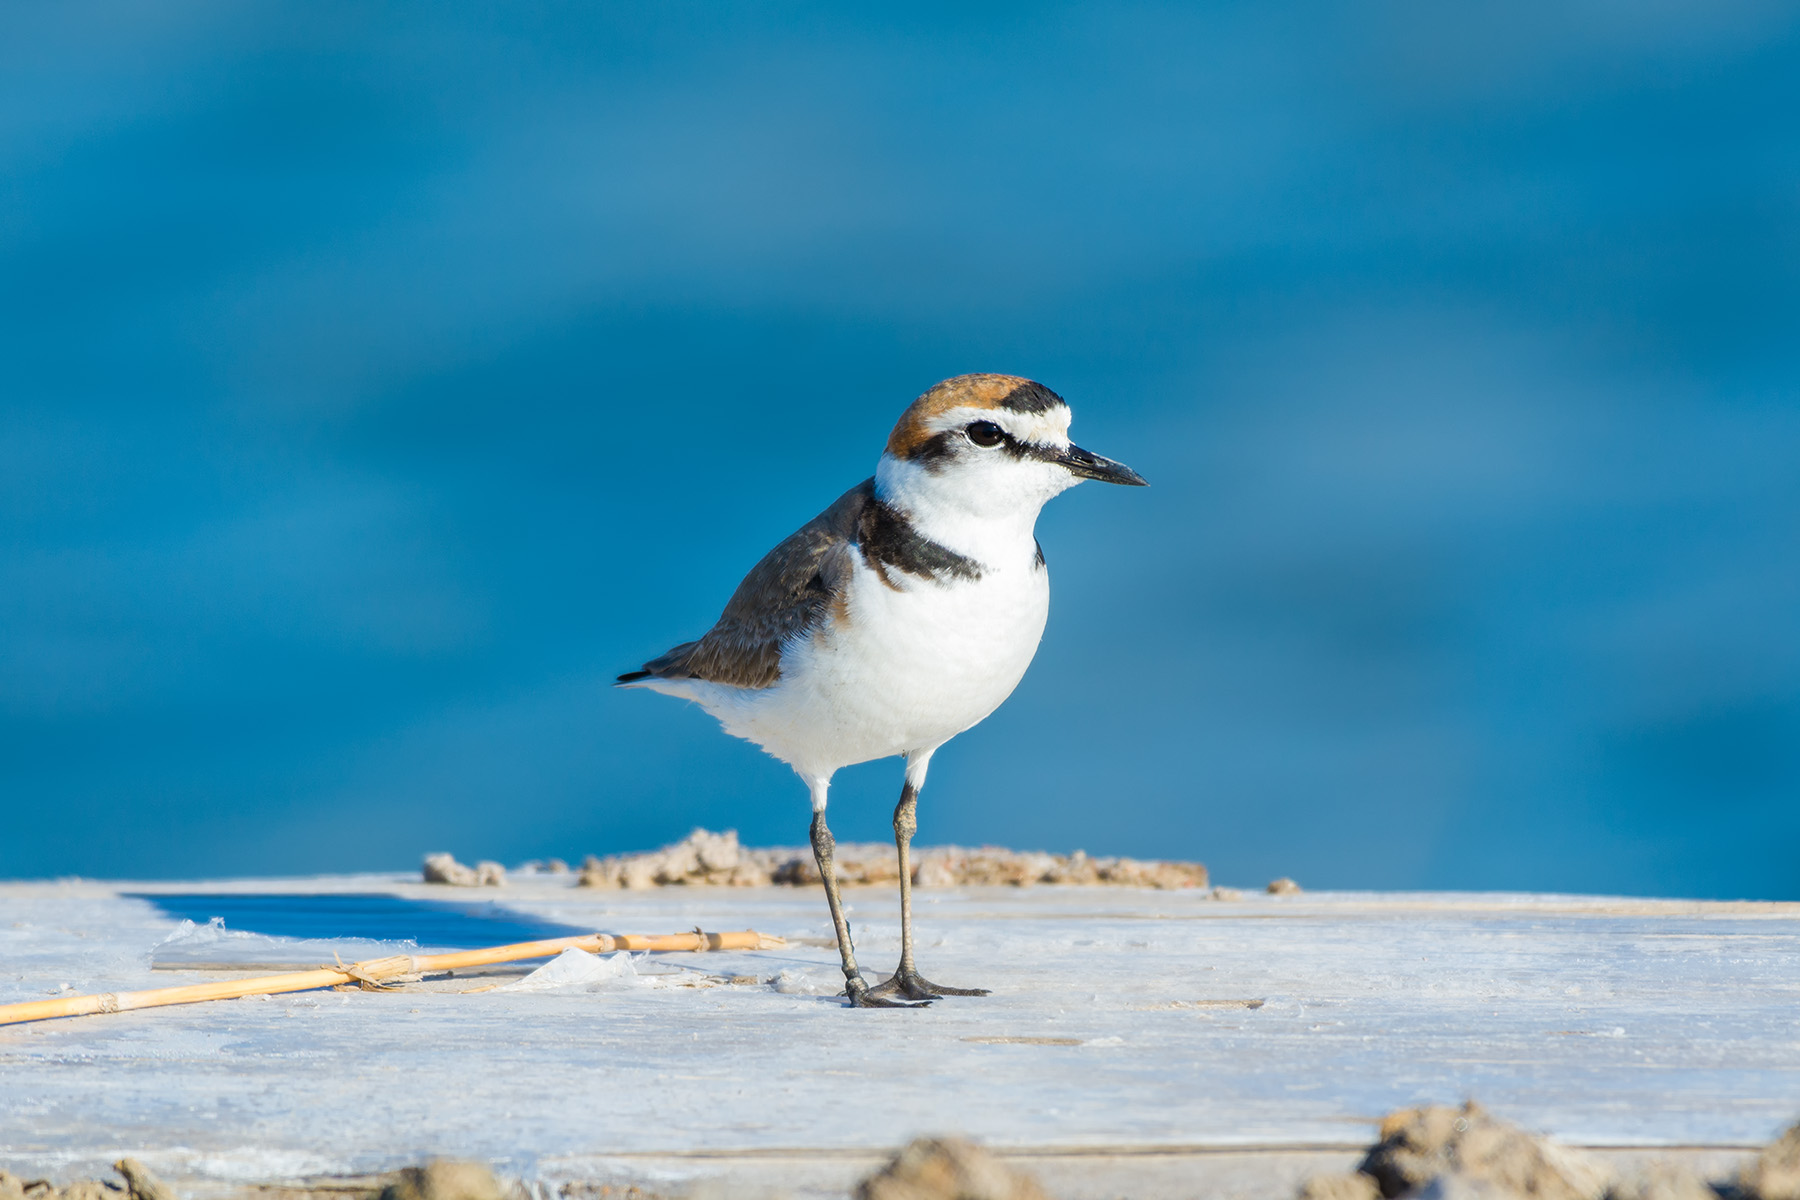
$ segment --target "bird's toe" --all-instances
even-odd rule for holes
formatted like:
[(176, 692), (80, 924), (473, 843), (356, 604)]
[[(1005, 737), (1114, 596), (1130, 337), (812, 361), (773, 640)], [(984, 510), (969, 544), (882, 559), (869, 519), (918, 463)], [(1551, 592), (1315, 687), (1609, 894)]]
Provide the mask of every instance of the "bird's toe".
[(859, 980), (847, 985), (846, 992), (850, 1007), (869, 1008), (925, 1008), (935, 997), (928, 994), (915, 996), (908, 993), (909, 999), (893, 999), (894, 992), (887, 989), (886, 983), (873, 988)]
[(897, 972), (894, 976), (872, 989), (870, 994), (879, 996), (902, 995), (912, 1000), (927, 1001), (948, 996), (982, 996), (991, 994), (988, 989), (954, 988), (936, 984), (913, 972)]

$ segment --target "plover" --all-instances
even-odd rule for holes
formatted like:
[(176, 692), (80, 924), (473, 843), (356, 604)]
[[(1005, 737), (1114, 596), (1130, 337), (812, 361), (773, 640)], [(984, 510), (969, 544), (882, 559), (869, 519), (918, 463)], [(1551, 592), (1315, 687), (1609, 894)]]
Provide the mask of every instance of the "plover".
[[(1048, 614), (1048, 574), (1033, 528), (1043, 503), (1084, 479), (1140, 486), (1146, 481), (1130, 468), (1071, 444), (1066, 401), (1037, 382), (1011, 376), (975, 373), (940, 382), (909, 405), (894, 427), (874, 474), (766, 555), (741, 582), (712, 630), (619, 677), (619, 684), (695, 700), (731, 734), (755, 743), (793, 768), (811, 789), (811, 842), (829, 904), (851, 1005), (896, 1007), (949, 995), (984, 995), (986, 990), (942, 987), (921, 977), (915, 965), (911, 913), (910, 841), (916, 829), (916, 802), (934, 751), (993, 712), (1017, 686), (1038, 647)], [(841, 767), (899, 754), (906, 758), (903, 789), (892, 819), (899, 861), (903, 951), (897, 971), (881, 985), (871, 986), (859, 971), (838, 885), (826, 812), (830, 778)]]

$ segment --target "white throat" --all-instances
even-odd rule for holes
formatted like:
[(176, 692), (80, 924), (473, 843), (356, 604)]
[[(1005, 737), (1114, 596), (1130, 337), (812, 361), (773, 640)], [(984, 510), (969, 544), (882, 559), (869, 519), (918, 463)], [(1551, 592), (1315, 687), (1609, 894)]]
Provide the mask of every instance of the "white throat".
[(996, 451), (977, 461), (952, 463), (935, 472), (915, 462), (883, 454), (875, 475), (876, 497), (903, 513), (922, 536), (992, 568), (1001, 568), (1036, 558), (1035, 522), (1045, 502), (1080, 481), (1059, 465), (1030, 460), (1020, 460)]

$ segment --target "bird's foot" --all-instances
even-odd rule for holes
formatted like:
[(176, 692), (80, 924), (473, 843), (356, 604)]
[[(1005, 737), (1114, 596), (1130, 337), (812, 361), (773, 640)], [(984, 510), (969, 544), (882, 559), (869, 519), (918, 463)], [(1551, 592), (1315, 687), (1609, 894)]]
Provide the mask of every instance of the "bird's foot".
[(902, 995), (912, 1000), (926, 1002), (946, 996), (983, 996), (991, 994), (988, 989), (953, 988), (935, 984), (925, 979), (915, 971), (902, 970), (886, 981), (872, 989), (869, 994), (875, 996)]
[(925, 1008), (935, 996), (928, 994), (912, 997), (916, 1001), (888, 999), (887, 983), (873, 988), (860, 975), (847, 982), (846, 994), (851, 1007), (874, 1008)]

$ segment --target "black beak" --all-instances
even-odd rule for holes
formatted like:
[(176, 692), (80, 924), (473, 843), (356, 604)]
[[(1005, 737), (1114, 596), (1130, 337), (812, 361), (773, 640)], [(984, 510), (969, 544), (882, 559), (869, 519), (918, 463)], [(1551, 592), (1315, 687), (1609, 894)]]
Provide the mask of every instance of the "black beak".
[(1077, 477), (1115, 484), (1134, 486), (1147, 486), (1147, 481), (1135, 471), (1121, 463), (1096, 455), (1071, 443), (1055, 460)]

